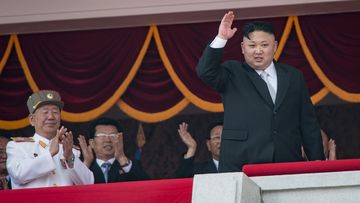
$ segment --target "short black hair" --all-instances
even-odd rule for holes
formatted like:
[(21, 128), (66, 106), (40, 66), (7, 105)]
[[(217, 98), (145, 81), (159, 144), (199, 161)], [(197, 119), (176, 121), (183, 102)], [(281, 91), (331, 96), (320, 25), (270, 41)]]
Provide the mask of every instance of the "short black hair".
[(221, 120), (214, 120), (216, 121), (212, 121), (208, 127), (207, 133), (206, 135), (206, 139), (209, 140), (211, 139), (211, 133), (212, 129), (216, 127), (217, 126), (223, 126), (223, 121)]
[(108, 125), (115, 126), (117, 128), (118, 132), (123, 132), (122, 127), (118, 121), (114, 119), (103, 117), (101, 118), (99, 118), (91, 122), (89, 128), (89, 139), (93, 139), (95, 135), (96, 130), (96, 126), (101, 125)]
[(243, 38), (244, 37), (245, 37), (249, 39), (249, 34), (255, 31), (261, 31), (269, 33), (275, 36), (275, 31), (274, 26), (272, 23), (263, 21), (254, 21), (246, 23), (242, 29)]

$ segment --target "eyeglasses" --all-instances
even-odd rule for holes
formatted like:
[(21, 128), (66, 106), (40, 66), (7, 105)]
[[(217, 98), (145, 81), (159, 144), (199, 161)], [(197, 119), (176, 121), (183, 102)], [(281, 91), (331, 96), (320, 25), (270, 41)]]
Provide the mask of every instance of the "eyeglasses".
[(119, 134), (117, 133), (99, 133), (95, 134), (95, 137), (103, 138), (107, 137), (111, 138), (109, 137), (115, 137)]
[(215, 141), (216, 141), (216, 142), (221, 140), (221, 137), (217, 136), (215, 137), (211, 137), (210, 140)]

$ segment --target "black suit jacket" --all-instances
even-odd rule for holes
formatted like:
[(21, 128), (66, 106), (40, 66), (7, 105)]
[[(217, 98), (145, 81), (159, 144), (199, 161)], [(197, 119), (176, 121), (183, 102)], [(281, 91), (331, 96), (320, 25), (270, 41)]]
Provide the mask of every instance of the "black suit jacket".
[[(131, 169), (128, 173), (124, 173), (121, 169), (119, 162), (115, 160), (113, 164), (112, 164), (108, 174), (108, 183), (117, 182), (133, 181), (138, 180), (145, 180), (149, 179), (148, 175), (144, 172), (139, 162), (137, 161), (132, 161), (132, 165)], [(95, 183), (105, 183), (105, 178), (100, 166), (97, 164), (96, 160), (94, 160), (90, 167), (90, 169), (93, 173), (94, 175)]]
[(323, 160), (324, 156), (319, 127), (302, 73), (298, 70), (287, 65), (278, 63), (274, 60), (275, 68), (277, 73), (278, 85), (275, 104), (273, 104), (270, 94), (265, 83), (256, 71), (247, 64), (239, 61), (226, 61), (221, 65), (221, 60), (223, 53), (223, 48), (215, 49), (208, 46), (205, 50), (197, 66), (197, 73), (202, 80), (216, 90), (221, 94), (224, 107), (224, 126), (222, 136), (219, 170), (220, 172), (241, 171), (243, 165), (249, 163), (287, 162), (296, 161), (301, 161), (301, 145), (303, 144), (306, 154), (309, 155), (310, 160)]
[(212, 159), (205, 162), (201, 162), (195, 163), (194, 161), (194, 157), (192, 157), (187, 159), (182, 158), (176, 171), (176, 177), (179, 178), (188, 178), (192, 177), (196, 174), (219, 173)]

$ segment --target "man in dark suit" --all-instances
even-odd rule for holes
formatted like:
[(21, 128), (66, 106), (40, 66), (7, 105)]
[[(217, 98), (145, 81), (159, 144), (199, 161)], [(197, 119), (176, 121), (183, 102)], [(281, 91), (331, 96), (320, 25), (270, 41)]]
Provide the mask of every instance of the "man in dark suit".
[(263, 22), (257, 22), (247, 23), (243, 28), (243, 40), (241, 47), (246, 62), (234, 61), (226, 61), (221, 64), (224, 47), (227, 41), (234, 36), (237, 29), (231, 27), (235, 16), (232, 11), (225, 14), (220, 24), (217, 36), (211, 44), (207, 46), (197, 66), (197, 73), (202, 80), (221, 94), (224, 107), (224, 127), (222, 136), (219, 171), (226, 172), (241, 171), (244, 164), (251, 163), (259, 163), (280, 162), (301, 161), (301, 145), (303, 144), (306, 153), (310, 160), (323, 160), (324, 156), (319, 127), (303, 76), (299, 70), (284, 64), (277, 63), (274, 59), (274, 55), (277, 48), (277, 42), (275, 41), (274, 28), (271, 23)]
[(179, 125), (178, 134), (179, 132), (180, 137), (187, 147), (187, 151), (181, 160), (178, 167), (176, 171), (176, 178), (187, 178), (192, 177), (196, 174), (218, 173), (219, 159), (221, 137), (223, 126), (222, 122), (216, 121), (211, 124), (206, 135), (206, 144), (209, 151), (211, 153), (212, 159), (204, 162), (195, 163), (194, 160), (197, 144), (196, 142), (188, 131), (188, 124), (183, 122), (183, 123)]
[[(133, 161), (127, 158), (124, 152), (123, 135), (121, 126), (116, 120), (108, 118), (101, 118), (91, 122), (89, 132), (90, 136), (89, 143), (89, 147), (86, 143), (84, 136), (80, 136), (79, 139), (84, 158), (84, 162), (94, 174), (95, 183), (107, 183), (149, 179), (147, 175), (143, 170), (140, 162), (135, 160)], [(95, 154), (95, 158), (94, 160), (93, 150)]]

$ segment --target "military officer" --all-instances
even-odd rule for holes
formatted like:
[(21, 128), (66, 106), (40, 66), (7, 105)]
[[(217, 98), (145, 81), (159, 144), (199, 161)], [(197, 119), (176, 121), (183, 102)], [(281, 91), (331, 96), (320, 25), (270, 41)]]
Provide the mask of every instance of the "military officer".
[(63, 125), (59, 130), (61, 117), (60, 115), (64, 104), (58, 92), (50, 90), (42, 90), (32, 94), (27, 101), (27, 105), (29, 112), (29, 119), (30, 123), (35, 129), (35, 133), (33, 137), (15, 138), (7, 144), (7, 169), (10, 176), (12, 187), (13, 189), (46, 187), (57, 186), (66, 186), (84, 184), (94, 184), (94, 179), (93, 174), (83, 163), (79, 158), (81, 152), (73, 148), (73, 136), (71, 131), (68, 131)]

